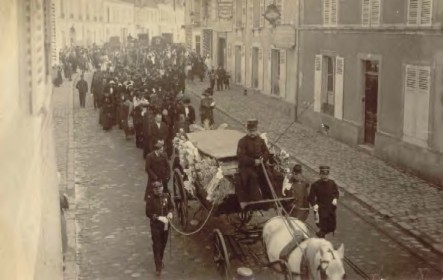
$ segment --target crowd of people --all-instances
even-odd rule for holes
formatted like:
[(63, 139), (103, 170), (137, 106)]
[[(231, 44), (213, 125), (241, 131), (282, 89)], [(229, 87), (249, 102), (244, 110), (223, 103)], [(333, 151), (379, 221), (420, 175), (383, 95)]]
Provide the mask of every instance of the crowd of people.
[[(127, 139), (135, 139), (135, 145), (142, 150), (142, 154), (145, 161), (145, 169), (148, 175), (148, 181), (145, 192), (146, 214), (150, 219), (154, 255), (157, 274), (160, 274), (163, 267), (162, 258), (169, 230), (168, 223), (172, 216), (168, 184), (171, 174), (169, 162), (173, 153), (173, 140), (177, 134), (190, 132), (197, 120), (196, 111), (191, 104), (191, 98), (185, 91), (187, 65), (192, 63), (198, 56), (185, 50), (182, 46), (173, 44), (164, 48), (146, 47), (131, 47), (124, 49), (114, 50), (94, 48), (83, 53), (95, 70), (93, 74), (90, 89), (93, 98), (94, 108), (99, 111), (98, 122), (104, 130), (108, 131), (114, 127), (121, 128)], [(213, 110), (215, 106), (211, 89), (205, 89), (199, 110), (202, 127), (209, 129), (214, 125)], [(88, 90), (88, 86), (82, 73), (76, 87), (79, 93), (80, 107), (85, 107), (85, 95)], [(80, 68), (84, 72), (88, 68)]]
[[(89, 89), (83, 73), (95, 69), (90, 86), (90, 92), (93, 96), (93, 106), (98, 112), (98, 122), (106, 132), (115, 126), (122, 130), (127, 139), (135, 138), (135, 146), (141, 149), (148, 178), (144, 199), (146, 203), (146, 215), (150, 220), (154, 256), (157, 275), (161, 274), (163, 267), (162, 261), (169, 231), (168, 223), (172, 218), (172, 204), (168, 188), (171, 175), (170, 161), (173, 153), (173, 141), (177, 134), (189, 133), (196, 123), (196, 109), (192, 106), (190, 97), (186, 92), (186, 80), (193, 80), (194, 75), (203, 80), (206, 75), (209, 80), (209, 86), (202, 94), (199, 110), (202, 130), (214, 128), (214, 116), (213, 111), (215, 107), (213, 96), (216, 84), (218, 92), (229, 87), (229, 74), (222, 67), (209, 69), (208, 64), (201, 56), (189, 52), (181, 45), (172, 44), (163, 48), (147, 47), (129, 47), (125, 49), (110, 49), (94, 47), (88, 49), (76, 47), (64, 50), (60, 55), (61, 65), (58, 71), (57, 79), (61, 79), (62, 69), (66, 79), (72, 79), (71, 75), (81, 69), (80, 79), (76, 84), (79, 94), (80, 107), (85, 108), (85, 97)], [(327, 177), (330, 168), (322, 167), (320, 171), (321, 179), (313, 184), (309, 191), (309, 184), (301, 177), (301, 166), (297, 165), (293, 169), (293, 174), (289, 182), (294, 196), (301, 208), (308, 208), (310, 204), (319, 215), (317, 222), (320, 229), (316, 236), (323, 237), (336, 229), (335, 212), (338, 196), (337, 185)], [(237, 154), (239, 161), (239, 171), (244, 190), (248, 195), (248, 199), (257, 200), (264, 199), (258, 193), (266, 194), (258, 180), (259, 166), (269, 155), (265, 142), (257, 134), (257, 120), (248, 121), (246, 128), (247, 133), (238, 144)], [(301, 220), (305, 220), (309, 212), (301, 209), (297, 215)]]

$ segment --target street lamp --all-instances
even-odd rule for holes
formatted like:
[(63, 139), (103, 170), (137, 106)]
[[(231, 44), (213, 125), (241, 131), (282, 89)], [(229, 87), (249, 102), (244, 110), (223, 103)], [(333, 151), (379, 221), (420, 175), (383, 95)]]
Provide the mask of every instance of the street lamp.
[(263, 15), (266, 20), (274, 27), (275, 27), (277, 23), (280, 19), (281, 18), (281, 14), (274, 0), (274, 3), (271, 4), (267, 6), (265, 13)]

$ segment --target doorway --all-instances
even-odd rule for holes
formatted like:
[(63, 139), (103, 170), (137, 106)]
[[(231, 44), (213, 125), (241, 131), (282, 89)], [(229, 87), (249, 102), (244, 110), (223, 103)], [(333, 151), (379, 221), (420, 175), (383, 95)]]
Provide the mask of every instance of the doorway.
[(235, 46), (235, 83), (239, 83), (239, 85), (242, 81), (241, 61), (241, 46)]
[(201, 55), (201, 39), (200, 35), (196, 35), (195, 38), (195, 50), (197, 54)]
[(252, 56), (251, 69), (252, 73), (251, 78), (251, 82), (252, 88), (257, 88), (259, 87), (258, 74), (258, 62), (259, 50), (257, 47), (253, 47), (252, 50)]
[(280, 94), (280, 88), (279, 84), (280, 78), (280, 51), (277, 49), (273, 49), (271, 52), (271, 94), (274, 95), (279, 96)]
[(363, 61), (364, 71), (364, 136), (364, 143), (368, 145), (375, 145), (375, 137), (377, 129), (377, 118), (378, 96), (379, 65), (378, 61)]
[(219, 38), (218, 41), (218, 53), (217, 57), (218, 61), (217, 60), (217, 65), (223, 67), (221, 68), (225, 68), (225, 62), (226, 44), (226, 39), (224, 38)]

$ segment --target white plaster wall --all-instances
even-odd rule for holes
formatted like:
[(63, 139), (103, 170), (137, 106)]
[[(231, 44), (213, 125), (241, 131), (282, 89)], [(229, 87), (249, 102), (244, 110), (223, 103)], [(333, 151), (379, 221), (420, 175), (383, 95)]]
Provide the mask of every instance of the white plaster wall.
[(56, 279), (62, 279), (62, 258), (60, 224), (60, 214), (53, 139), (50, 109), (51, 88), (50, 83), (44, 90), (44, 104), (38, 114), (30, 115), (28, 94), (20, 91), (20, 86), (23, 82), (21, 74), (25, 65), (23, 54), (19, 52), (20, 48), (18, 35), (23, 32), (24, 26), (19, 26), (17, 18), (19, 1), (11, 0), (3, 0), (0, 9), (0, 32), (6, 39), (0, 45), (0, 56), (4, 60), (0, 72), (0, 83), (2, 87), (0, 91), (0, 225), (0, 279), (18, 279), (22, 280), (35, 279), (49, 280)]

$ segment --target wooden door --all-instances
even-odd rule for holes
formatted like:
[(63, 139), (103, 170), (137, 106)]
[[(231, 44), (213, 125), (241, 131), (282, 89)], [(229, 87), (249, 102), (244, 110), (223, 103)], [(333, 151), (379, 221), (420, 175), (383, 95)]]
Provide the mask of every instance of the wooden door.
[(377, 118), (378, 96), (378, 77), (379, 73), (378, 68), (378, 62), (374, 61), (365, 61), (365, 88), (364, 97), (365, 117), (364, 140), (365, 144), (374, 145), (375, 143), (375, 136), (377, 129)]

